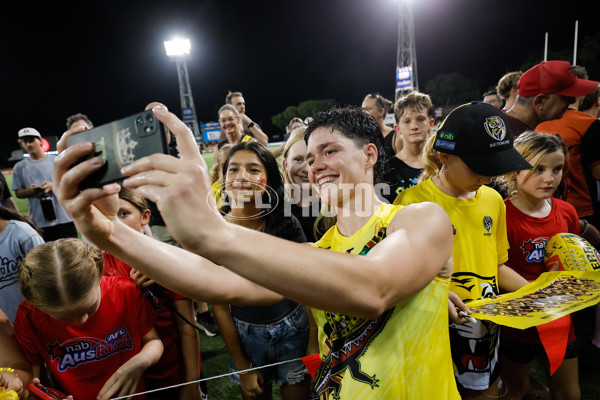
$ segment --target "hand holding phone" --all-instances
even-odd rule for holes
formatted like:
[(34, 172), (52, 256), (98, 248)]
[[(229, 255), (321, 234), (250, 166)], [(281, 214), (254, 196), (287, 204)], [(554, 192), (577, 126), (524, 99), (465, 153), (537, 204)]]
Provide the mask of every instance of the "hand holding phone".
[(30, 393), (43, 400), (53, 400), (57, 399), (60, 400), (69, 399), (74, 400), (72, 396), (68, 396), (64, 394), (58, 390), (53, 388), (46, 387), (38, 383), (31, 383), (27, 386)]
[(67, 146), (82, 142), (93, 142), (95, 151), (86, 158), (101, 157), (105, 164), (99, 170), (91, 174), (80, 183), (79, 188), (83, 190), (92, 187), (100, 187), (106, 184), (118, 181), (124, 178), (120, 171), (123, 166), (143, 157), (157, 153), (168, 154), (167, 138), (164, 127), (150, 109), (146, 111), (97, 127), (74, 134), (68, 137)]

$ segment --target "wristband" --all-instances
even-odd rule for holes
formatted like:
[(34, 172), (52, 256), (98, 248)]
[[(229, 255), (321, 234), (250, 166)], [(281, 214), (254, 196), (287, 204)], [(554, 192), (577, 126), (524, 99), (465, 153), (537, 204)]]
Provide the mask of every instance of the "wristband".
[(5, 372), (3, 371), (9, 372), (17, 376), (19, 376), (18, 375), (14, 369), (9, 367), (0, 367), (0, 372)]
[(247, 371), (253, 368), (253, 366), (251, 362), (250, 365), (246, 370), (245, 372), (239, 372), (240, 375), (244, 375), (251, 371)]
[(248, 128), (251, 128), (255, 125), (254, 122), (252, 122), (248, 124)]

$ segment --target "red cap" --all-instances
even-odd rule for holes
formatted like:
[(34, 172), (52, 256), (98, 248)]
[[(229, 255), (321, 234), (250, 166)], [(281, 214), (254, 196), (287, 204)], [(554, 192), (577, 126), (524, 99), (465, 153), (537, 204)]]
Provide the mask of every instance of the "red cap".
[(519, 90), (519, 96), (524, 97), (532, 97), (541, 94), (557, 94), (572, 97), (584, 96), (594, 90), (598, 87), (599, 82), (577, 78), (572, 72), (570, 63), (566, 61), (556, 61), (550, 61), (542, 62), (526, 71), (521, 77), (517, 86)]

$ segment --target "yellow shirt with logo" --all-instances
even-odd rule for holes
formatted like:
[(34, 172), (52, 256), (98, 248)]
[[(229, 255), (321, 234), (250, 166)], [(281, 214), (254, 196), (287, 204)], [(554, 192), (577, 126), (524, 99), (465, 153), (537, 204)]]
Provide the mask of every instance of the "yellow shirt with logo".
[(489, 297), (498, 293), (498, 265), (505, 263), (508, 258), (508, 243), (506, 225), (506, 208), (501, 196), (493, 189), (486, 186), (480, 187), (473, 198), (467, 199), (460, 199), (444, 194), (430, 179), (400, 193), (393, 204), (405, 205), (427, 201), (437, 203), (449, 214), (453, 226), (454, 234), (453, 256), (454, 266), (450, 289), (458, 295), (463, 301), (474, 300)]
[[(312, 309), (319, 331), (319, 343), (322, 362), (315, 379), (315, 389), (319, 399), (460, 399), (453, 374), (448, 331), (448, 295), (449, 279), (437, 277), (418, 293), (387, 310), (377, 319), (371, 320)], [(363, 255), (387, 236), (387, 227), (401, 207), (383, 203), (366, 224), (357, 232), (349, 237), (342, 236), (334, 225), (314, 246), (335, 251)], [(400, 272), (402, 261), (398, 260)]]

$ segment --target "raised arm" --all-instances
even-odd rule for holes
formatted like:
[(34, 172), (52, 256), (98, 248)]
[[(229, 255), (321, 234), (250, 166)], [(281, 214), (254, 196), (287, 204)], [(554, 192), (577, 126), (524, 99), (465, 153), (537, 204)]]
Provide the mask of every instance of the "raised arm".
[[(66, 149), (66, 137), (76, 131), (67, 131), (58, 145), (60, 153), (55, 163), (55, 176), (54, 189), (60, 201), (70, 214), (81, 233), (88, 239), (97, 245), (171, 290), (184, 296), (211, 303), (252, 304), (267, 304), (279, 301), (282, 297), (251, 282), (197, 255), (156, 240), (135, 231), (124, 224), (117, 217), (119, 184), (106, 185), (102, 188), (91, 188), (80, 192), (77, 185), (84, 177), (101, 167), (101, 159), (93, 158), (71, 168), (76, 161), (91, 152), (93, 148), (91, 143), (80, 143)], [(198, 152), (198, 159), (203, 160)]]
[[(214, 212), (214, 201), (207, 201), (210, 195), (205, 166), (201, 161), (195, 162), (190, 158), (177, 160), (161, 155), (155, 155), (135, 162), (124, 169), (125, 175), (133, 175), (123, 183), (156, 202), (173, 236), (186, 248), (242, 276), (298, 302), (317, 308), (359, 316), (376, 317), (387, 308), (419, 291), (439, 273), (451, 255), (452, 243), (451, 225), (448, 215), (438, 206), (430, 203), (407, 207), (399, 212), (388, 229), (389, 235), (365, 257), (322, 250), (289, 242), (227, 223)], [(193, 149), (191, 136), (185, 130), (177, 130), (178, 140), (182, 154)], [(156, 109), (155, 114), (175, 132), (178, 122), (174, 115)], [(433, 245), (436, 251), (431, 251)]]
[(268, 144), (268, 137), (257, 124), (252, 121), (246, 114), (241, 114), (240, 116), (244, 122), (248, 127), (248, 128), (252, 133), (254, 137), (257, 141), (265, 146), (269, 145)]

